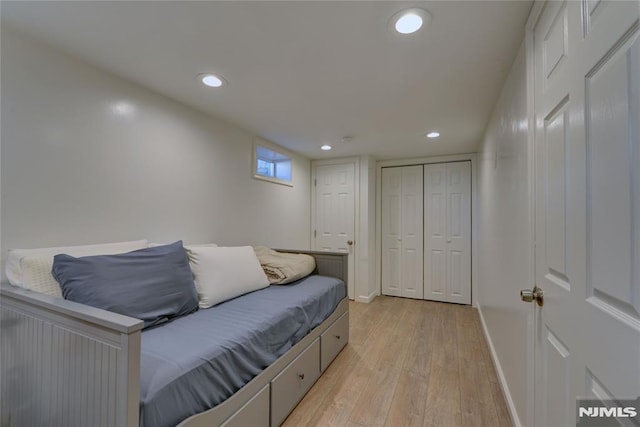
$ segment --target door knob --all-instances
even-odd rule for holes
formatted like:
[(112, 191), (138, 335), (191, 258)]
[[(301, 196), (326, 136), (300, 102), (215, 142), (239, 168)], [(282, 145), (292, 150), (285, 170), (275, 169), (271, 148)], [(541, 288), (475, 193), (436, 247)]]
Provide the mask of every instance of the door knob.
[(535, 301), (538, 305), (538, 306), (542, 307), (544, 302), (543, 294), (543, 290), (535, 285), (533, 290), (521, 290), (520, 294), (521, 296), (521, 300), (525, 302), (531, 302)]
[(349, 246), (353, 245), (354, 241), (353, 243), (353, 240), (348, 240), (347, 243)]

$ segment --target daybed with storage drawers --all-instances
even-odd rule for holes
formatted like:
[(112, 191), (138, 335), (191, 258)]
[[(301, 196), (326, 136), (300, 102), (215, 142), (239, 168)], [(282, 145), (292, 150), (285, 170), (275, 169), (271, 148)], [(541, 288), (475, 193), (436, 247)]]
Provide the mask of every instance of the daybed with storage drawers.
[[(0, 406), (2, 427), (27, 425), (92, 426), (134, 426), (178, 425), (182, 427), (209, 426), (279, 426), (348, 341), (348, 301), (346, 297), (347, 258), (345, 254), (302, 251), (288, 251), (314, 256), (317, 268), (313, 275), (285, 286), (271, 286), (182, 317), (172, 322), (142, 331), (143, 322), (137, 319), (70, 301), (3, 284), (0, 288), (2, 401)], [(326, 301), (312, 299), (309, 294), (333, 293)], [(261, 354), (260, 341), (269, 343), (269, 354)], [(227, 349), (215, 360), (212, 355), (220, 353), (220, 348)], [(322, 285), (331, 290), (320, 293)], [(216, 348), (210, 343), (217, 340)]]

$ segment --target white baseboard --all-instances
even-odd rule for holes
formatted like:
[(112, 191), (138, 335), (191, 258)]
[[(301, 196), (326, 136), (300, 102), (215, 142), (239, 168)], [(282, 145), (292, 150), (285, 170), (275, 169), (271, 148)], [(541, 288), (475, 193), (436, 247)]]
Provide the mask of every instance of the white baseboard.
[(374, 291), (369, 294), (370, 295), (364, 296), (360, 296), (356, 297), (356, 300), (357, 302), (368, 303), (372, 302), (378, 295), (378, 291)]
[(512, 398), (505, 377), (492, 341), (489, 334), (482, 312), (481, 306), (478, 303), (477, 307), (483, 330), (498, 377), (502, 390), (506, 400), (509, 411), (515, 427), (522, 427), (522, 425), (519, 418)]

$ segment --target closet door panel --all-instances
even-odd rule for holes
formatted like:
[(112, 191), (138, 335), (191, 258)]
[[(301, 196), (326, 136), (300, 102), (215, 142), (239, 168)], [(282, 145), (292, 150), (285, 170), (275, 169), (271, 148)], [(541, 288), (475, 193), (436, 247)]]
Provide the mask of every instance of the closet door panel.
[(446, 259), (448, 275), (448, 301), (463, 304), (471, 304), (471, 299), (470, 285), (471, 281), (471, 213), (470, 199), (471, 193), (471, 168), (469, 162), (447, 164), (447, 212)]
[(430, 164), (424, 166), (424, 225), (425, 229), (424, 248), (425, 253), (424, 262), (424, 299), (440, 301), (447, 301), (447, 269), (446, 265), (447, 203), (447, 181), (446, 164)]
[(402, 235), (401, 239), (402, 253), (402, 288), (401, 295), (405, 297), (423, 299), (423, 173), (423, 166), (416, 166), (402, 167)]
[(471, 185), (470, 162), (458, 162), (460, 163), (433, 164), (425, 165), (424, 170), (425, 211), (424, 224), (425, 229), (424, 286), (424, 298), (431, 300), (470, 304), (471, 264), (470, 247), (471, 219)]
[(384, 168), (382, 171), (382, 264), (381, 268), (382, 278), (382, 292), (384, 295), (401, 296), (402, 290), (401, 282), (402, 278), (401, 269), (402, 271), (401, 225), (402, 213), (401, 209), (402, 195), (402, 172), (401, 168)]

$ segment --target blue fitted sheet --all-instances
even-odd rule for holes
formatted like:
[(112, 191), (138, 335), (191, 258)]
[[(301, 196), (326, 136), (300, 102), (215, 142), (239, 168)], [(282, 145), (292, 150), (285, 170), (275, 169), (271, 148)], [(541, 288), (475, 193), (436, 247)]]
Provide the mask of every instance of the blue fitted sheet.
[(289, 285), (273, 286), (247, 294), (208, 309), (204, 309), (153, 329), (145, 330), (142, 334), (140, 394), (140, 427), (173, 426), (190, 416), (214, 407), (228, 398), (286, 352), (329, 316), (346, 295), (346, 287), (341, 280), (323, 276), (309, 276)]

